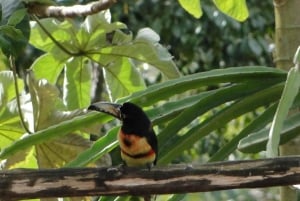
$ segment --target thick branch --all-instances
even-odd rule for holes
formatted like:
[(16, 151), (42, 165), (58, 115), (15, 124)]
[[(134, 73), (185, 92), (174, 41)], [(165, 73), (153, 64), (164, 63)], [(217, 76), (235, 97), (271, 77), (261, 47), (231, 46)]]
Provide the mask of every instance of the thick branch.
[(85, 5), (64, 6), (58, 6), (48, 5), (36, 3), (31, 3), (27, 5), (28, 11), (31, 14), (38, 15), (36, 16), (43, 17), (68, 17), (85, 16), (97, 13), (98, 12), (110, 8), (113, 4), (117, 2), (117, 0), (98, 0), (100, 1), (93, 2), (89, 4)]
[(187, 166), (185, 165), (153, 168), (151, 171), (134, 169), (110, 168), (86, 168), (64, 169), (30, 170), (22, 169), (0, 172), (0, 197), (4, 200), (9, 200), (29, 198), (56, 197), (75, 196), (104, 195), (137, 195), (160, 194), (169, 194), (195, 192), (214, 191), (218, 190), (242, 188), (251, 188), (277, 186), (300, 184), (300, 157), (282, 157), (282, 158), (259, 160), (219, 162), (196, 166)]

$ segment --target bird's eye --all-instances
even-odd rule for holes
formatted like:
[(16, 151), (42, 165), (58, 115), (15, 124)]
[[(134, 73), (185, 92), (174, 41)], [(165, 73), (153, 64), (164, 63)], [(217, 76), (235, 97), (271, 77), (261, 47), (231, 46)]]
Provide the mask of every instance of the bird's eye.
[(121, 114), (121, 118), (123, 121), (126, 117), (126, 114), (122, 113)]

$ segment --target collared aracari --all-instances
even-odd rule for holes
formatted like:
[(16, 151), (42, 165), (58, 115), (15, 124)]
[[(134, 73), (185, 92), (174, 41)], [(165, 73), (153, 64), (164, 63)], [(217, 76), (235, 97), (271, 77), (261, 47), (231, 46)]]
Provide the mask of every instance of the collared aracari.
[(140, 107), (132, 103), (128, 102), (124, 103), (123, 105), (105, 102), (98, 102), (89, 106), (88, 110), (93, 110), (106, 113), (111, 115), (117, 118), (122, 121), (122, 125), (119, 131), (118, 135), (118, 139), (121, 150), (121, 157), (125, 164), (130, 167), (143, 166), (151, 167), (151, 165), (155, 165), (157, 160), (157, 153), (158, 149), (156, 136), (152, 127), (151, 121)]

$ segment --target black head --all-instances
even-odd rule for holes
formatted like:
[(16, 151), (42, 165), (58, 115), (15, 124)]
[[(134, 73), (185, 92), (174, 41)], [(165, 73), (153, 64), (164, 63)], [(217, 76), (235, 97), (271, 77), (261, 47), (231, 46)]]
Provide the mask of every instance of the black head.
[(147, 116), (142, 109), (138, 106), (132, 103), (128, 102), (126, 102), (120, 107), (120, 111), (121, 119), (123, 123), (122, 128), (123, 132), (130, 134), (132, 133), (137, 134), (143, 136), (148, 133), (151, 128), (151, 122)]
[(111, 115), (121, 120), (123, 124), (122, 125), (122, 131), (128, 134), (136, 134), (141, 136), (145, 136), (152, 129), (151, 124), (151, 122), (147, 116), (141, 108), (133, 103), (127, 102), (122, 105), (113, 103), (103, 102), (98, 102), (89, 106), (88, 110), (92, 110), (106, 113)]

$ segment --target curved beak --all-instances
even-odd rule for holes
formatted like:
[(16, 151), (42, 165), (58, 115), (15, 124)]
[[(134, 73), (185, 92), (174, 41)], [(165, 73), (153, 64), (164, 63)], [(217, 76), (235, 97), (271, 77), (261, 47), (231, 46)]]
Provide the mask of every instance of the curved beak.
[(120, 104), (111, 103), (107, 102), (98, 102), (91, 104), (88, 108), (88, 110), (102, 112), (113, 116), (121, 120), (121, 114), (120, 109), (122, 105)]

